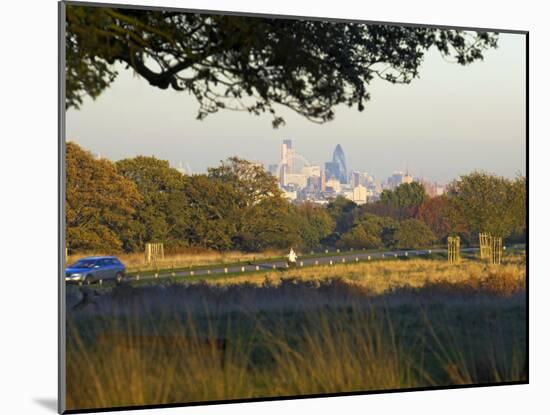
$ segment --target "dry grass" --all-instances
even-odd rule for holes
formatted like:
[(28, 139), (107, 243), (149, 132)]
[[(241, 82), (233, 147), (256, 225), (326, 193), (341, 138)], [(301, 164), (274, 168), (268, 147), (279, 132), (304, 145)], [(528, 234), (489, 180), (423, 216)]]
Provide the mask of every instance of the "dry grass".
[(466, 261), (459, 265), (452, 265), (442, 261), (416, 259), (404, 261), (383, 261), (363, 262), (355, 264), (309, 267), (301, 269), (293, 269), (278, 273), (256, 273), (239, 276), (219, 277), (208, 282), (211, 284), (224, 286), (248, 284), (259, 286), (267, 284), (276, 285), (289, 278), (301, 281), (319, 282), (328, 279), (340, 279), (351, 285), (364, 288), (371, 294), (380, 295), (400, 288), (419, 288), (429, 285), (447, 286), (451, 289), (492, 290), (496, 293), (509, 294), (525, 287), (526, 277), (526, 268), (521, 262), (521, 257), (510, 257), (502, 266), (493, 266), (483, 262), (475, 261)]
[[(117, 254), (117, 256), (125, 265), (129, 272), (138, 271), (144, 271), (157, 269), (179, 268), (183, 268), (214, 264), (225, 264), (274, 258), (283, 256), (283, 252), (274, 250), (266, 251), (259, 253), (246, 253), (238, 251), (231, 251), (221, 252), (217, 251), (195, 250), (188, 249), (173, 253), (165, 254), (165, 258), (154, 264), (150, 264), (146, 263), (144, 253)], [(88, 252), (69, 255), (67, 262), (69, 264), (74, 262), (80, 258), (92, 256), (112, 255), (102, 252)]]

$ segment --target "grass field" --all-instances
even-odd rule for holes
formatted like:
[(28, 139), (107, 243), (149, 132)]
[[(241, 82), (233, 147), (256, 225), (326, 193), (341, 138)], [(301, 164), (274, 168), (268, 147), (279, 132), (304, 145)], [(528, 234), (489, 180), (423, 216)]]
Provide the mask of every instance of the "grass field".
[(72, 409), (310, 394), (501, 382), (526, 381), (526, 272), (524, 255), (507, 255), (503, 265), (495, 267), (471, 259), (455, 267), (440, 260), (383, 261), (288, 270), (282, 273), (260, 273), (198, 281), (182, 281), (140, 286), (123, 285), (104, 290), (85, 307), (72, 309), (81, 297), (78, 287), (68, 288), (67, 407)]

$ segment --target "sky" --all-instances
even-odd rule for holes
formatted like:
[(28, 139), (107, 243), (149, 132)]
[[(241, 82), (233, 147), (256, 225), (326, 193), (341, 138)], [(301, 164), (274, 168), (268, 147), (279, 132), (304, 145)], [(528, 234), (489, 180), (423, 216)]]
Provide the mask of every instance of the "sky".
[(210, 115), (201, 121), (196, 120), (198, 105), (189, 93), (156, 89), (129, 70), (121, 69), (117, 80), (95, 100), (86, 98), (80, 110), (67, 110), (66, 125), (67, 140), (76, 142), (86, 149), (112, 160), (145, 155), (167, 160), (175, 167), (182, 163), (189, 166), (193, 173), (200, 173), (231, 156), (262, 162), (266, 165), (279, 162), (280, 146), (283, 139), (291, 139), (295, 150), (313, 164), (322, 164), (331, 160), (335, 145), (342, 144), (349, 170), (366, 171), (382, 181), (396, 170), (409, 171), (412, 175), (444, 183), (475, 170), (483, 170), (510, 178), (526, 173), (526, 97), (525, 36), (517, 34), (499, 34), (498, 48), (484, 52), (484, 60), (465, 66), (445, 61), (435, 49), (428, 52), (420, 68), (420, 77), (407, 85), (393, 85), (378, 79), (370, 84), (371, 101), (366, 102), (364, 112), (343, 106), (337, 106), (335, 119), (322, 125), (315, 124), (280, 106), (277, 111), (285, 118), (286, 125), (273, 130), (270, 117), (223, 111)]

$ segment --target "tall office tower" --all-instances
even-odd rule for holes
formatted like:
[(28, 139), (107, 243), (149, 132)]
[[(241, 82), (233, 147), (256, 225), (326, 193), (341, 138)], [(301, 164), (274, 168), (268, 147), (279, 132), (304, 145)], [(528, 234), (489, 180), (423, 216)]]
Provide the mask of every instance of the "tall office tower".
[(353, 171), (351, 174), (351, 181), (352, 187), (356, 187), (360, 185), (364, 185), (365, 183), (362, 173), (357, 171)]
[(281, 147), (281, 162), (283, 169), (284, 173), (294, 173), (294, 155), (292, 145), (292, 141), (287, 139), (288, 140), (283, 140)]
[(340, 144), (338, 144), (335, 149), (333, 154), (333, 158), (332, 162), (338, 165), (339, 176), (337, 176), (340, 182), (345, 184), (348, 183), (347, 169), (346, 165), (345, 156), (342, 148)]

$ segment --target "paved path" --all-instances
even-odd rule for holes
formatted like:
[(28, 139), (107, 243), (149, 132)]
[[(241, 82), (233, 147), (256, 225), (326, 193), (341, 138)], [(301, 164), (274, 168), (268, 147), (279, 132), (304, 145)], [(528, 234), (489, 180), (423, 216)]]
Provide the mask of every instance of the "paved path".
[[(242, 273), (270, 270), (278, 270), (283, 271), (288, 269), (286, 261), (280, 260), (268, 261), (258, 261), (226, 266), (217, 265), (211, 268), (204, 268), (192, 270), (177, 270), (173, 272), (163, 270), (156, 274), (147, 274), (143, 275), (133, 274), (127, 277), (132, 281), (139, 280), (151, 280), (160, 278), (177, 277), (189, 277), (206, 276)], [(447, 253), (446, 249), (440, 248), (429, 250), (404, 250), (390, 251), (368, 252), (348, 252), (332, 255), (326, 255), (315, 257), (310, 256), (303, 258), (298, 257), (296, 266), (298, 267), (321, 265), (332, 265), (386, 258), (413, 257), (419, 257), (433, 253)], [(463, 248), (460, 252), (475, 252), (479, 250), (478, 248)]]

